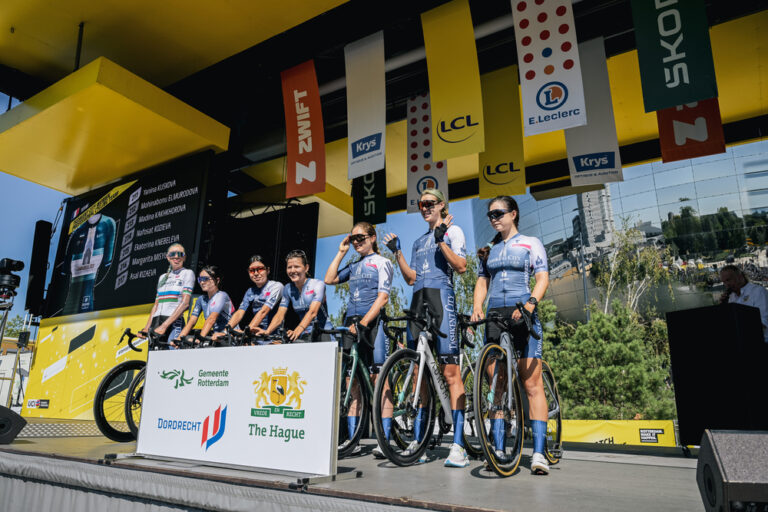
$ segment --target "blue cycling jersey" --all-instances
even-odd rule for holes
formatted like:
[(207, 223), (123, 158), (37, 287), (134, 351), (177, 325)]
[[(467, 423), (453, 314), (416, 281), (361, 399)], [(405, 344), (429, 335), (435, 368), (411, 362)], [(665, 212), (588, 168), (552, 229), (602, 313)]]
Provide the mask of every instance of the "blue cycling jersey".
[(393, 266), (387, 258), (375, 253), (371, 253), (340, 270), (338, 274), (339, 283), (349, 282), (349, 299), (346, 312), (346, 317), (357, 316), (365, 316), (373, 305), (379, 293), (390, 293), (393, 276)]
[(251, 308), (253, 315), (257, 314), (265, 305), (269, 307), (270, 311), (260, 323), (259, 327), (266, 329), (275, 313), (278, 305), (282, 299), (283, 285), (275, 281), (268, 281), (265, 285), (260, 288), (253, 286), (247, 290), (241, 303), (238, 309), (246, 311)]
[[(431, 230), (414, 241), (410, 266), (416, 273), (416, 278), (413, 288), (414, 292), (424, 288), (432, 288), (439, 289), (452, 288), (452, 282), (453, 270), (434, 239), (434, 231)], [(458, 226), (453, 225), (448, 228), (444, 238), (445, 242), (458, 257), (466, 257), (466, 246), (464, 233)]]
[(313, 323), (304, 331), (309, 334), (315, 325), (320, 326), (324, 329), (332, 329), (328, 316), (325, 298), (325, 286), (324, 282), (313, 278), (307, 278), (301, 290), (298, 290), (292, 282), (285, 285), (280, 306), (286, 308), (290, 305), (301, 319), (307, 313), (312, 302), (320, 302), (321, 306)]
[(529, 284), (531, 274), (548, 271), (547, 257), (545, 249), (539, 239), (523, 235), (519, 233), (509, 239), (495, 244), (491, 249), (486, 261), (479, 261), (478, 277), (490, 278), (491, 282), (489, 292), (489, 308), (515, 306), (517, 301), (526, 301), (531, 292)]
[(197, 300), (191, 314), (192, 317), (199, 317), (201, 313), (206, 320), (211, 313), (218, 313), (212, 332), (224, 332), (227, 324), (234, 311), (234, 307), (230, 298), (227, 293), (223, 291), (219, 291), (211, 298), (206, 294), (200, 296)]

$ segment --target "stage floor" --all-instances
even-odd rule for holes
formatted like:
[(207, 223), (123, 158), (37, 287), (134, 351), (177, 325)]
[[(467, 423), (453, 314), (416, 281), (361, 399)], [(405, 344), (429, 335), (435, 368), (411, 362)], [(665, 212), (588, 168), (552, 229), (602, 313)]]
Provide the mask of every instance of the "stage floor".
[[(350, 504), (363, 505), (363, 509), (387, 509), (391, 507), (444, 510), (496, 510), (521, 511), (540, 510), (601, 511), (630, 510), (689, 511), (703, 508), (695, 477), (696, 459), (679, 456), (642, 455), (602, 451), (566, 450), (564, 459), (552, 468), (549, 476), (534, 476), (529, 472), (530, 448), (525, 450), (520, 471), (511, 477), (502, 479), (484, 469), (481, 461), (473, 460), (470, 468), (460, 469), (443, 468), (448, 449), (445, 445), (432, 452), (428, 463), (404, 468), (397, 467), (388, 462), (374, 459), (370, 453), (375, 444), (374, 440), (363, 440), (363, 455), (339, 461), (339, 472), (362, 471), (362, 477), (296, 487), (297, 477), (177, 462), (168, 462), (138, 458), (120, 458), (108, 466), (100, 465), (98, 471), (107, 472), (111, 468), (156, 473), (164, 475), (257, 488), (282, 495), (300, 492), (305, 499), (316, 495), (318, 500), (337, 499), (343, 510)], [(132, 454), (136, 443), (113, 443), (102, 437), (19, 437), (10, 445), (0, 446), (0, 450), (16, 456), (27, 455), (91, 464), (102, 464), (106, 454)]]

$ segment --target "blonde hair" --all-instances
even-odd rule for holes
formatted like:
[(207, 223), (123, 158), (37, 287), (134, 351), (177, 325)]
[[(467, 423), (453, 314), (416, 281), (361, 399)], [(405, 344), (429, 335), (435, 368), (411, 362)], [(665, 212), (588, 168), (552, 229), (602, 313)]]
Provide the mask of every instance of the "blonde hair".
[[(158, 283), (158, 288), (160, 288), (164, 285), (167, 280), (172, 269), (170, 264), (165, 274), (162, 275)], [(170, 245), (166, 251), (166, 253), (170, 252), (174, 247), (179, 247), (186, 255), (186, 251), (183, 245), (177, 242)]]
[(441, 218), (447, 217), (448, 213), (448, 209), (449, 205), (445, 198), (444, 194), (440, 190), (433, 188), (428, 188), (421, 192), (419, 198), (420, 198), (427, 194), (435, 196), (438, 200), (440, 202), (444, 203), (444, 207), (441, 211)]

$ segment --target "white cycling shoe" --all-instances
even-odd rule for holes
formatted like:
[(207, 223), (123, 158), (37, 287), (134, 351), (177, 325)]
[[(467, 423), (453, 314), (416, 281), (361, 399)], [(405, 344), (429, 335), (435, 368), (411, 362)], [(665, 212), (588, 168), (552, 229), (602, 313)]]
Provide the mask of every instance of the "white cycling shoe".
[(461, 468), (469, 466), (470, 464), (466, 451), (463, 447), (455, 443), (454, 442), (451, 446), (448, 458), (445, 460), (444, 467), (454, 467)]
[(531, 461), (531, 473), (539, 475), (547, 475), (549, 472), (549, 467), (548, 462), (546, 458), (543, 454), (537, 452), (533, 454)]
[(383, 451), (378, 444), (377, 445), (372, 451), (372, 455), (377, 459), (384, 459), (387, 457), (386, 456)]
[[(402, 453), (403, 456), (408, 456), (414, 453), (418, 449), (419, 443), (415, 440), (410, 442), (408, 446)], [(425, 449), (425, 451), (418, 460), (419, 463), (426, 463), (428, 459), (427, 453)]]

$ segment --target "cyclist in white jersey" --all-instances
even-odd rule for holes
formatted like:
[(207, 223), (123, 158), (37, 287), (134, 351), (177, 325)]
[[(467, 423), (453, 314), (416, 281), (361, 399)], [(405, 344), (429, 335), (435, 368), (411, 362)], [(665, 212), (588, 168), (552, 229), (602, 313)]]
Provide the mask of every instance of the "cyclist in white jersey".
[(282, 298), (283, 284), (276, 281), (268, 280), (270, 270), (261, 255), (255, 255), (250, 258), (248, 270), (250, 278), (254, 285), (247, 290), (237, 310), (229, 321), (229, 326), (234, 328), (238, 326), (246, 312), (250, 309), (254, 315), (248, 326), (256, 335), (263, 334), (276, 313)]
[(209, 265), (202, 268), (197, 279), (204, 294), (197, 299), (190, 315), (189, 320), (180, 333), (179, 338), (183, 338), (193, 329), (201, 313), (206, 321), (200, 331), (200, 336), (207, 336), (211, 333), (224, 333), (227, 323), (234, 311), (234, 307), (228, 294), (219, 288), (221, 281), (219, 269), (213, 265)]
[[(529, 335), (527, 330), (511, 332), (515, 350), (520, 351), (521, 356), (518, 360), (518, 371), (528, 399), (534, 447), (530, 470), (535, 474), (548, 474), (549, 468), (544, 453), (548, 412), (542, 377), (542, 327), (536, 311), (537, 303), (543, 298), (549, 283), (549, 277), (546, 252), (541, 242), (536, 238), (523, 235), (518, 232), (519, 209), (515, 200), (508, 196), (500, 196), (489, 201), (487, 214), (492, 226), (498, 233), (491, 243), (478, 251), (479, 266), (474, 298), (472, 321), (483, 319), (483, 304), (488, 296), (488, 313), (493, 311), (517, 321), (521, 319), (521, 312), (514, 306), (519, 302), (525, 303), (525, 308), (532, 316), (533, 327), (539, 335), (539, 341)], [(507, 426), (503, 417), (491, 417), (497, 451), (502, 450)], [(486, 328), (486, 343), (498, 342), (501, 334), (498, 325), (490, 323)], [(533, 273), (535, 280), (534, 290), (530, 290), (529, 280)]]
[(168, 334), (168, 339), (177, 339), (184, 326), (183, 314), (189, 307), (195, 280), (195, 275), (192, 270), (184, 268), (185, 254), (184, 247), (180, 244), (173, 244), (168, 248), (167, 257), (169, 264), (168, 272), (161, 276), (158, 283), (156, 299), (147, 322), (143, 331), (147, 332), (151, 327), (159, 334)]

